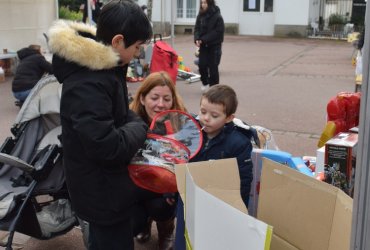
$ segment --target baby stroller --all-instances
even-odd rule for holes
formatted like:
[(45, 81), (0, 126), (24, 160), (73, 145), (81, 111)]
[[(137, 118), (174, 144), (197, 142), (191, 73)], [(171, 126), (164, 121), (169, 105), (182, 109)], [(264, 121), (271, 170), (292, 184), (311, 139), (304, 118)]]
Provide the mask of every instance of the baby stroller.
[(19, 232), (38, 239), (48, 239), (65, 233), (78, 224), (78, 220), (72, 211), (66, 186), (64, 172), (62, 166), (62, 153), (61, 146), (58, 136), (61, 132), (59, 113), (61, 90), (62, 86), (53, 75), (47, 75), (41, 79), (33, 89), (25, 101), (11, 129), (12, 136), (8, 137), (0, 147), (0, 230), (9, 231), (7, 242), (1, 244), (8, 249), (12, 249), (14, 233)]

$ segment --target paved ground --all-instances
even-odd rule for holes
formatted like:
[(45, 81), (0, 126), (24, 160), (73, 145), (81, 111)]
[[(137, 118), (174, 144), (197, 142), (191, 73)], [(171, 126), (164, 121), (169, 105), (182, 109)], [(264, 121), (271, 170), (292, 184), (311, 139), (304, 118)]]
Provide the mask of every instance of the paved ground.
[[(262, 126), (272, 130), (276, 142), (280, 149), (290, 153), (294, 156), (316, 155), (316, 147), (320, 134), (326, 123), (326, 105), (329, 99), (341, 91), (354, 91), (354, 69), (351, 63), (353, 48), (349, 43), (342, 41), (313, 40), (242, 36), (226, 36), (220, 68), (220, 75), (221, 83), (230, 85), (237, 91), (240, 105), (237, 112), (237, 116), (248, 123)], [(0, 143), (10, 134), (9, 130), (19, 109), (14, 106), (14, 99), (11, 93), (11, 78), (7, 78), (6, 82), (0, 83)], [(52, 249), (56, 250), (71, 249), (84, 249), (79, 230), (75, 229), (66, 235), (47, 241), (42, 241), (31, 239), (25, 243), (24, 250), (35, 250)], [(200, 82), (189, 84), (183, 81), (177, 81), (177, 87), (184, 100), (189, 111), (197, 113), (200, 95)], [(177, 36), (175, 40), (175, 48), (179, 55), (183, 56), (185, 65), (196, 71), (196, 67), (193, 63), (195, 47), (190, 36)], [(155, 249), (156, 235), (150, 242), (144, 245), (137, 245), (136, 250)], [(140, 83), (129, 83), (130, 92), (134, 93)], [(25, 241), (18, 237), (19, 243)]]

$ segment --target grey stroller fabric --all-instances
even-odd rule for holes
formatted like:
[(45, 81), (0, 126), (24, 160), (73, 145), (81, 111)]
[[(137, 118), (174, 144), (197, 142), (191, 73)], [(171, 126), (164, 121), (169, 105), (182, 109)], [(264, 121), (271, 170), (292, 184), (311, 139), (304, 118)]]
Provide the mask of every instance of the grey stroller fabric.
[[(15, 120), (14, 127), (21, 127), (25, 123), (24, 130), (15, 136), (16, 144), (9, 154), (11, 157), (15, 157), (29, 164), (39, 156), (43, 155), (51, 145), (61, 148), (61, 144), (58, 137), (61, 133), (60, 120), (59, 116), (60, 100), (62, 86), (53, 75), (47, 75), (41, 79), (33, 89), (24, 103)], [(24, 175), (24, 171), (9, 164), (3, 164), (0, 168), (0, 228), (3, 229), (1, 223), (4, 218), (7, 220), (13, 216), (13, 210), (18, 207), (25, 197), (29, 189), (27, 184), (22, 185), (15, 184), (15, 180), (20, 176)], [(49, 238), (54, 234), (65, 230), (76, 224), (77, 220), (72, 210), (68, 199), (61, 198), (58, 198), (50, 203), (40, 203), (41, 211), (36, 213), (37, 218), (42, 234), (42, 238)], [(54, 164), (46, 179), (38, 181), (32, 192), (32, 196), (37, 201), (39, 197), (50, 196), (55, 194), (59, 197), (58, 192), (65, 187), (65, 178), (61, 160), (57, 160)], [(26, 174), (26, 177), (30, 178), (32, 177)]]
[(56, 233), (64, 230), (71, 225), (75, 224), (76, 218), (74, 213), (71, 208), (70, 201), (66, 199), (59, 199), (59, 200), (52, 202), (50, 205), (43, 207), (41, 211), (37, 213), (37, 217), (40, 224), (41, 230), (43, 235), (48, 238), (53, 234), (51, 233)]
[[(28, 188), (27, 186), (23, 186), (15, 187), (12, 186), (13, 182), (11, 179), (22, 174), (23, 171), (10, 165), (4, 164), (0, 169), (0, 208), (1, 206), (0, 219), (1, 219), (7, 215), (15, 205), (16, 200), (15, 198), (19, 195), (25, 194)], [(36, 147), (36, 142), (40, 140), (43, 136), (44, 132), (40, 123), (40, 119), (36, 119), (31, 121), (26, 128), (24, 132), (20, 138), (15, 148), (12, 153), (12, 155), (26, 162), (30, 161), (34, 152), (34, 148)]]

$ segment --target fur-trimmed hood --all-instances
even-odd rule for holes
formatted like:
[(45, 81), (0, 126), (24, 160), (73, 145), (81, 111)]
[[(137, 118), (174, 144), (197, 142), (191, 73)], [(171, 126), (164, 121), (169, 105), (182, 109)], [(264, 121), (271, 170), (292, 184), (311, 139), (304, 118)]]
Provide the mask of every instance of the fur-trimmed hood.
[(57, 20), (51, 27), (48, 32), (49, 41), (47, 42), (52, 53), (65, 60), (87, 68), (93, 70), (111, 69), (119, 65), (120, 61), (119, 54), (114, 51), (112, 47), (96, 41), (95, 37), (96, 35), (96, 28), (91, 25), (79, 22), (75, 22), (62, 20)]

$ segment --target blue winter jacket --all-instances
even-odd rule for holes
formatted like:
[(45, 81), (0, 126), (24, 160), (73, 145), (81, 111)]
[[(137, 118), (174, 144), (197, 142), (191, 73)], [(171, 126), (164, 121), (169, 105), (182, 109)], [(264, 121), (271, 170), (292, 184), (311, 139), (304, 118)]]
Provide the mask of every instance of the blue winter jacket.
[(204, 139), (202, 147), (198, 154), (190, 161), (193, 162), (231, 158), (236, 158), (238, 165), (241, 184), (240, 190), (242, 198), (247, 208), (248, 206), (249, 196), (251, 188), (251, 183), (253, 179), (253, 171), (252, 173), (253, 166), (251, 158), (252, 146), (251, 140), (252, 136), (252, 132), (236, 126), (232, 121), (224, 126), (223, 130), (215, 137), (209, 140), (208, 141), (207, 136), (204, 132)]

